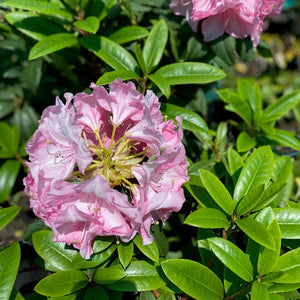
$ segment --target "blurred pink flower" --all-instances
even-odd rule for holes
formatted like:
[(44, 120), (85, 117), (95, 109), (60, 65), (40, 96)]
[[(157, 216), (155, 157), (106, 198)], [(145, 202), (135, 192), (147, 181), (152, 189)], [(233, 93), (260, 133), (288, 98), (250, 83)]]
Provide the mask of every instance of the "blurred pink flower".
[(262, 32), (263, 21), (265, 17), (274, 17), (280, 13), (284, 0), (215, 0), (173, 0), (170, 5), (175, 14), (185, 16), (193, 31), (197, 32), (199, 20), (203, 20), (202, 25), (202, 32), (204, 36), (204, 41), (211, 41), (221, 36), (226, 32), (234, 37), (243, 39), (250, 35), (250, 37), (254, 46), (257, 46)]
[(144, 95), (137, 91), (133, 83), (125, 83), (118, 79), (111, 84), (109, 93), (103, 86), (91, 85), (92, 93), (65, 94), (66, 104), (57, 98), (56, 105), (46, 108), (42, 115), (39, 127), (26, 147), (29, 158), (29, 172), (24, 180), (25, 192), (31, 197), (30, 201), (33, 211), (54, 231), (54, 240), (71, 244), (78, 249), (84, 258), (88, 258), (93, 254), (92, 245), (97, 236), (116, 236), (125, 242), (131, 241), (137, 233), (141, 234), (144, 244), (151, 243), (153, 239), (150, 233), (150, 225), (160, 220), (166, 221), (170, 212), (179, 211), (185, 199), (181, 185), (188, 180), (186, 159), (182, 139), (181, 119), (177, 118), (177, 127), (173, 120), (165, 121), (159, 109), (160, 105), (156, 96), (150, 90)]

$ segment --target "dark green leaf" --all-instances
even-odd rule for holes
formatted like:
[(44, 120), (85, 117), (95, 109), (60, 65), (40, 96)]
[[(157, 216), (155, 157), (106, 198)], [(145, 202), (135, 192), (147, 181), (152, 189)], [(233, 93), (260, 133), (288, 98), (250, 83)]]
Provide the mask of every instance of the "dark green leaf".
[(230, 215), (234, 212), (235, 205), (231, 196), (227, 189), (225, 187), (215, 175), (210, 172), (206, 170), (202, 169), (203, 170), (199, 170), (201, 180), (205, 189), (207, 190), (210, 195), (219, 206), (226, 212)]
[(109, 39), (119, 44), (121, 44), (133, 41), (146, 37), (149, 33), (147, 29), (143, 27), (139, 26), (125, 26), (116, 31), (112, 34), (109, 37)]
[(279, 209), (274, 209), (275, 215), (281, 231), (281, 237), (285, 239), (300, 239), (300, 208), (277, 208)]
[(104, 289), (104, 288), (99, 285), (95, 285), (88, 287), (85, 292), (84, 299), (82, 300), (99, 300), (97, 299), (105, 300), (109, 300), (109, 297), (107, 293)]
[(274, 103), (268, 106), (263, 112), (259, 120), (262, 123), (268, 123), (276, 120), (282, 117), (286, 112), (299, 103), (300, 99), (300, 91), (296, 89), (296, 91), (284, 96), (278, 100)]
[(126, 275), (124, 272), (124, 270), (121, 264), (117, 264), (119, 265), (115, 265), (108, 268), (98, 268), (95, 275), (93, 280), (97, 283), (100, 284), (104, 285), (111, 284), (118, 281), (126, 276)]
[(136, 235), (136, 236), (133, 241), (134, 241), (134, 243), (139, 249), (142, 253), (155, 262), (159, 262), (159, 253), (158, 248), (154, 240), (150, 245), (143, 245), (143, 243), (142, 239), (140, 235)]
[(225, 214), (224, 214), (220, 211), (216, 209), (210, 208), (199, 208), (199, 209), (190, 214), (186, 219), (184, 223), (193, 226), (203, 228), (223, 228), (228, 229), (229, 225), (229, 223)]
[(50, 275), (44, 278), (35, 286), (34, 290), (40, 294), (47, 296), (57, 297), (66, 295), (77, 291), (85, 287), (88, 283), (88, 279), (86, 275), (82, 271), (74, 270), (68, 271), (63, 271), (56, 273)]
[(165, 78), (161, 76), (156, 73), (154, 74), (148, 75), (148, 77), (153, 83), (157, 85), (157, 86), (166, 97), (167, 98), (169, 98), (171, 92), (169, 83), (165, 80)]
[(250, 150), (255, 147), (256, 143), (256, 141), (251, 138), (247, 132), (241, 132), (238, 137), (237, 140), (237, 148), (238, 152), (245, 152)]
[(128, 266), (132, 259), (134, 246), (132, 242), (128, 243), (122, 243), (121, 241), (117, 248), (118, 252), (118, 256), (121, 263), (123, 267), (124, 268), (126, 268)]
[(272, 152), (269, 146), (264, 146), (255, 150), (247, 160), (246, 163), (241, 172), (234, 190), (234, 194), (233, 198), (236, 203), (244, 196), (253, 188), (260, 185), (267, 184), (270, 179), (272, 174), (274, 161)]
[(67, 47), (75, 46), (78, 42), (77, 38), (72, 34), (66, 33), (58, 33), (45, 37), (32, 47), (32, 48), (29, 54), (29, 60), (32, 60), (45, 55), (50, 54), (57, 51)]
[(139, 291), (146, 291), (156, 289), (163, 287), (166, 283), (162, 280), (156, 268), (150, 264), (145, 261), (132, 261), (125, 271), (124, 269), (125, 277), (113, 284), (108, 285), (108, 288), (118, 291), (126, 291), (130, 292)]
[(253, 219), (249, 218), (244, 218), (242, 219), (236, 220), (236, 224), (239, 226), (242, 231), (252, 239), (261, 245), (269, 249), (275, 250), (275, 242), (272, 234), (266, 229), (264, 225)]
[(223, 285), (219, 278), (210, 269), (203, 265), (194, 261), (183, 259), (170, 259), (161, 263), (162, 268), (167, 277), (177, 286), (183, 291), (190, 296), (199, 300), (219, 300), (223, 299)]
[(20, 212), (21, 208), (22, 207), (6, 207), (8, 208), (4, 208), (0, 209), (0, 230), (3, 228)]
[(120, 70), (110, 71), (112, 72), (107, 72), (98, 79), (96, 83), (98, 85), (104, 85), (108, 84), (112, 82), (116, 79), (119, 78), (123, 80), (123, 81), (127, 80), (136, 79), (140, 79), (139, 75), (132, 71), (124, 69), (118, 69)]
[(94, 52), (94, 54), (100, 58), (106, 63), (116, 70), (124, 70), (122, 69), (130, 70), (134, 72), (140, 72), (136, 61), (132, 55), (124, 48), (116, 43), (103, 36), (87, 36), (80, 39), (80, 43), (86, 48)]
[(231, 66), (234, 64), (235, 58), (234, 59), (235, 45), (236, 43), (234, 38), (229, 35), (225, 36), (225, 35), (220, 38), (216, 40), (211, 43), (211, 47), (216, 54), (215, 58), (216, 62), (226, 66)]
[(42, 74), (42, 65), (43, 61), (42, 59), (38, 59), (28, 63), (26, 67), (23, 70), (22, 76), (21, 78), (24, 83), (28, 89), (29, 88), (35, 94), (39, 86)]
[(0, 251), (0, 292), (1, 290), (0, 296), (0, 300), (5, 300), (9, 299), (12, 290), (14, 285), (19, 267), (21, 254), (20, 251), (20, 247), (17, 241), (8, 247)]
[(216, 81), (225, 77), (227, 75), (223, 71), (213, 66), (203, 63), (192, 62), (194, 63), (186, 62), (183, 63), (177, 63), (166, 65), (157, 70), (155, 74), (157, 74), (164, 78), (170, 85), (191, 84), (203, 84), (212, 82)]
[(83, 20), (79, 20), (75, 22), (74, 21), (74, 25), (83, 30), (87, 32), (94, 33), (94, 34), (98, 31), (100, 24), (100, 19), (94, 16), (89, 16)]
[(246, 254), (235, 245), (229, 241), (222, 238), (210, 238), (208, 240), (210, 248), (212, 251), (219, 259), (224, 265), (241, 278), (246, 281), (249, 282), (253, 280), (253, 268), (248, 255)]
[(292, 133), (285, 130), (276, 129), (275, 127), (275, 131), (274, 134), (268, 134), (267, 136), (275, 141), (281, 145), (284, 146), (292, 148), (298, 151), (300, 151), (300, 139), (298, 138)]
[(11, 127), (5, 122), (0, 122), (0, 158), (13, 158), (17, 154), (20, 141), (19, 138), (19, 132), (16, 126)]
[(13, 111), (15, 107), (15, 103), (14, 102), (10, 100), (6, 100), (0, 99), (0, 119), (4, 118), (5, 117)]
[(3, 164), (0, 169), (0, 203), (3, 203), (11, 193), (21, 166), (20, 162), (16, 160), (6, 160)]
[(143, 58), (146, 66), (146, 73), (150, 73), (151, 70), (157, 66), (161, 59), (165, 48), (168, 37), (168, 30), (166, 22), (162, 19), (156, 23), (149, 34), (148, 38), (146, 40), (144, 48), (142, 54), (143, 54)]

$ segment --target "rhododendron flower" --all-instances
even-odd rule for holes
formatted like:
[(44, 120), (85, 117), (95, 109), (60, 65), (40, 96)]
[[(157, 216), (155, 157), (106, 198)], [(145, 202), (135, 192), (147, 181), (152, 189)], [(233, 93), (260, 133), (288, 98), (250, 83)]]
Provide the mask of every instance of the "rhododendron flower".
[(98, 236), (116, 236), (124, 242), (129, 242), (137, 234), (141, 234), (144, 244), (150, 244), (153, 239), (150, 233), (151, 224), (160, 221), (165, 222), (170, 212), (180, 210), (185, 199), (183, 193), (182, 184), (188, 180), (186, 159), (182, 139), (181, 119), (177, 116), (176, 125), (173, 120), (165, 121), (159, 109), (158, 99), (150, 90), (144, 95), (137, 91), (133, 83), (125, 83), (118, 79), (110, 84), (110, 92), (101, 86), (91, 85), (92, 93), (65, 94), (66, 105), (57, 97), (56, 105), (46, 108), (42, 115), (39, 127), (25, 148), (29, 155), (28, 174), (24, 180), (25, 191), (30, 197), (30, 204), (35, 214), (44, 220), (45, 224), (53, 229), (54, 241), (64, 242), (78, 249), (84, 258), (89, 258), (93, 252), (92, 244)]
[(175, 14), (185, 16), (193, 31), (197, 32), (199, 20), (203, 20), (202, 25), (202, 32), (204, 36), (204, 41), (211, 41), (221, 36), (226, 32), (234, 37), (243, 39), (250, 35), (250, 37), (254, 46), (257, 46), (262, 31), (263, 21), (265, 17), (274, 17), (280, 13), (284, 0), (173, 0), (170, 5)]

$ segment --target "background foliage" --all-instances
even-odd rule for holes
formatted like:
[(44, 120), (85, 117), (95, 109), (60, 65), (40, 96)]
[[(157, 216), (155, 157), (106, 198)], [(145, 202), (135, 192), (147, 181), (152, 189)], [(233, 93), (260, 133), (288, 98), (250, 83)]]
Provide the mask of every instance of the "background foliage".
[(89, 83), (108, 84), (116, 78), (134, 81), (142, 92), (152, 88), (162, 101), (161, 109), (168, 118), (183, 117), (184, 139), (188, 158), (190, 180), (185, 186), (187, 200), (180, 214), (173, 214), (165, 226), (157, 224), (152, 227), (155, 243), (144, 247), (139, 236), (127, 245), (112, 238), (98, 238), (93, 245), (95, 254), (89, 260), (83, 260), (77, 250), (62, 243), (52, 243), (52, 234), (40, 219), (30, 223), (25, 234), (11, 242), (0, 241), (0, 299), (186, 299), (250, 299), (299, 299), (300, 277), (299, 257), (300, 209), (300, 139), (300, 118), (299, 65), (300, 53), (298, 17), (299, 19), (299, 2), (286, 0), (284, 12), (267, 25), (268, 29), (257, 48), (253, 49), (250, 40), (237, 40), (227, 35), (210, 43), (203, 43), (201, 33), (194, 34), (182, 18), (174, 16), (165, 0), (148, 1), (142, 0), (52, 0), (48, 1), (28, 0), (0, 1), (0, 55), (1, 59), (0, 108), (0, 230), (12, 230), (10, 222), (21, 211), (22, 191), (22, 179), (26, 171), (26, 153), (24, 147), (36, 128), (42, 110), (65, 92), (88, 91)]

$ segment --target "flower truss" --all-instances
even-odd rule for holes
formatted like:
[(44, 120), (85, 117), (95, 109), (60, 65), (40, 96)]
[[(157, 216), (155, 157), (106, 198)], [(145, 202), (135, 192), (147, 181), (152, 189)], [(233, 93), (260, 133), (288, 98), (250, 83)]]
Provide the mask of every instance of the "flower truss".
[(181, 140), (183, 135), (181, 127), (181, 119), (177, 117), (177, 127), (172, 120), (165, 121), (159, 109), (158, 98), (149, 90), (145, 96), (137, 91), (133, 83), (125, 83), (118, 79), (111, 83), (109, 92), (102, 86), (90, 85), (93, 90), (91, 94), (79, 93), (74, 96), (69, 93), (65, 93), (66, 105), (57, 97), (56, 105), (46, 108), (42, 115), (39, 127), (25, 148), (29, 155), (28, 174), (24, 181), (26, 194), (30, 195), (30, 204), (35, 214), (44, 220), (54, 233), (54, 240), (71, 244), (78, 249), (84, 258), (89, 258), (93, 252), (92, 248), (93, 242), (97, 236), (116, 236), (125, 242), (130, 241), (137, 233), (141, 234), (144, 244), (150, 244), (153, 239), (150, 233), (150, 225), (160, 220), (165, 221), (170, 212), (180, 210), (185, 199), (181, 185), (188, 180), (185, 150)]
[(176, 15), (184, 15), (195, 33), (197, 31), (199, 21), (205, 19), (202, 23), (202, 32), (204, 36), (204, 41), (211, 41), (221, 36), (226, 32), (234, 37), (243, 39), (250, 36), (254, 46), (257, 46), (262, 30), (264, 17), (274, 17), (280, 13), (284, 0), (172, 0), (170, 6)]

